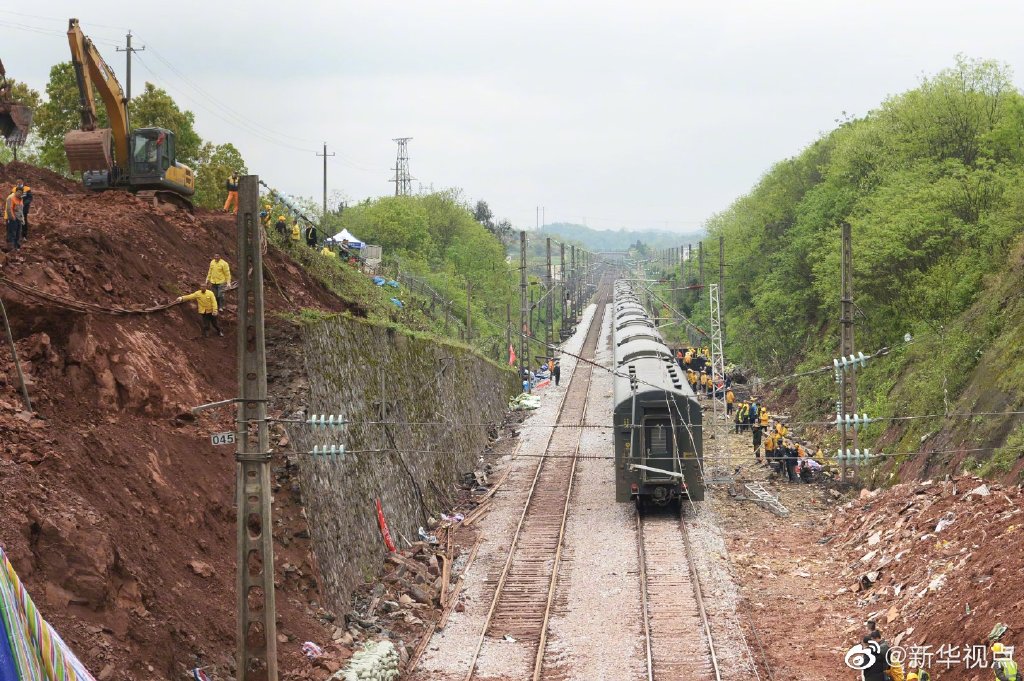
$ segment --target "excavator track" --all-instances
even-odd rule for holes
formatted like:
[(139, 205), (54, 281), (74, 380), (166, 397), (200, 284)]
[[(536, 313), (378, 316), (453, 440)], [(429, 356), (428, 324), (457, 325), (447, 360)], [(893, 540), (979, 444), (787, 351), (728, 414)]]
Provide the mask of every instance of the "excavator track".
[(162, 205), (172, 205), (182, 209), (186, 210), (190, 213), (194, 213), (194, 205), (188, 198), (169, 190), (140, 190), (135, 192), (136, 197), (146, 202), (151, 202), (153, 206), (158, 208)]

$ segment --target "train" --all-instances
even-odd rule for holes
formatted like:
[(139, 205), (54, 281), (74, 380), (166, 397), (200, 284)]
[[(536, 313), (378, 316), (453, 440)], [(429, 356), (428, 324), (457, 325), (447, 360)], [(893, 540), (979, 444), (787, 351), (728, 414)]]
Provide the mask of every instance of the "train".
[(681, 505), (685, 500), (700, 501), (704, 499), (702, 429), (702, 409), (680, 365), (629, 281), (621, 279), (614, 283), (611, 316), (612, 352), (615, 370), (613, 393), (614, 458), (617, 502), (635, 502), (636, 507)]

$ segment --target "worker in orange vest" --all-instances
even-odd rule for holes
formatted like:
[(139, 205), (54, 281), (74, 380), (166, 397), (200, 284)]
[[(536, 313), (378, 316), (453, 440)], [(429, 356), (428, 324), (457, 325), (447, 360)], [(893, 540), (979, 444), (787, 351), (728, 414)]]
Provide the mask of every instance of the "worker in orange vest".
[(226, 181), (227, 198), (226, 199), (223, 210), (228, 211), (229, 207), (233, 205), (233, 212), (237, 215), (238, 207), (238, 196), (239, 180), (236, 172), (232, 172), (231, 176)]

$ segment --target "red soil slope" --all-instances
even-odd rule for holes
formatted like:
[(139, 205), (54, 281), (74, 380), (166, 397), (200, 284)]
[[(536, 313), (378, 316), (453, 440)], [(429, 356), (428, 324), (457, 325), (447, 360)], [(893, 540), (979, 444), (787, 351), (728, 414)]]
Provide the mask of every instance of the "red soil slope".
[[(214, 665), (218, 676), (228, 677), (234, 648), (234, 461), (231, 447), (210, 447), (208, 433), (233, 428), (227, 409), (194, 419), (187, 412), (194, 405), (231, 396), (236, 393), (234, 295), (230, 292), (221, 322), (227, 337), (200, 339), (194, 303), (146, 315), (83, 314), (20, 295), (1, 285), (36, 414), (23, 411), (7, 343), (0, 349), (0, 540), (45, 615), (100, 679), (177, 679), (193, 664)], [(234, 218), (218, 213), (163, 210), (122, 192), (91, 194), (51, 173), (16, 163), (0, 168), (0, 188), (22, 177), (34, 188), (30, 237), (18, 255), (0, 256), (0, 275), (53, 294), (110, 307), (143, 308), (166, 303), (197, 288), (215, 251), (235, 263)], [(326, 633), (311, 614), (317, 600), (298, 497), (288, 486), (276, 498), (279, 637), (283, 671), (305, 668), (298, 650), (303, 640), (324, 640)], [(267, 315), (270, 338), (295, 338), (277, 313), (311, 307), (335, 312), (349, 307), (274, 250), (267, 256)], [(295, 356), (295, 348), (269, 346), (271, 356)]]

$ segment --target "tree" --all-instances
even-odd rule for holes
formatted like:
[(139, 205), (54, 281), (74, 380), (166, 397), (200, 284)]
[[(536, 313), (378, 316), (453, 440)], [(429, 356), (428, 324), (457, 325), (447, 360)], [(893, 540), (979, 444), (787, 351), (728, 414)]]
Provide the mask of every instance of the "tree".
[(206, 141), (200, 148), (195, 163), (196, 192), (192, 200), (196, 205), (212, 209), (222, 207), (225, 196), (225, 182), (233, 171), (241, 175), (247, 173), (247, 168), (239, 151), (230, 143), (215, 145)]
[(474, 209), (474, 219), (478, 222), (486, 226), (490, 223), (493, 218), (493, 214), (485, 200), (478, 200)]
[(131, 123), (134, 128), (159, 127), (168, 129), (175, 133), (175, 145), (177, 161), (194, 167), (199, 159), (200, 150), (203, 141), (194, 128), (194, 114), (190, 111), (181, 109), (165, 90), (157, 88), (147, 81), (143, 94), (133, 98), (130, 104)]
[[(24, 83), (11, 79), (7, 79), (7, 84), (10, 89), (11, 102), (27, 106), (34, 111), (38, 110), (42, 99), (39, 92), (31, 88)], [(19, 158), (24, 160), (33, 156), (32, 151), (34, 139), (30, 136), (19, 152)], [(14, 151), (5, 146), (0, 146), (0, 162), (8, 162), (14, 155)], [(36, 126), (34, 122), (29, 129), (29, 135), (32, 135)]]
[(506, 248), (511, 245), (514, 240), (514, 227), (508, 219), (502, 219), (493, 225), (493, 227), (488, 227), (489, 230)]
[(37, 109), (41, 103), (41, 97), (40, 93), (26, 84), (17, 80), (8, 78), (7, 83), (10, 89), (11, 101), (28, 106), (33, 109)]
[[(80, 128), (81, 121), (79, 93), (73, 67), (71, 62), (62, 62), (51, 67), (49, 78), (46, 88), (47, 101), (38, 107), (35, 113), (33, 125), (39, 139), (39, 164), (61, 174), (69, 175), (68, 163), (64, 149), (64, 137), (67, 132)], [(93, 99), (97, 110), (100, 128), (109, 125), (105, 108), (97, 94)]]

